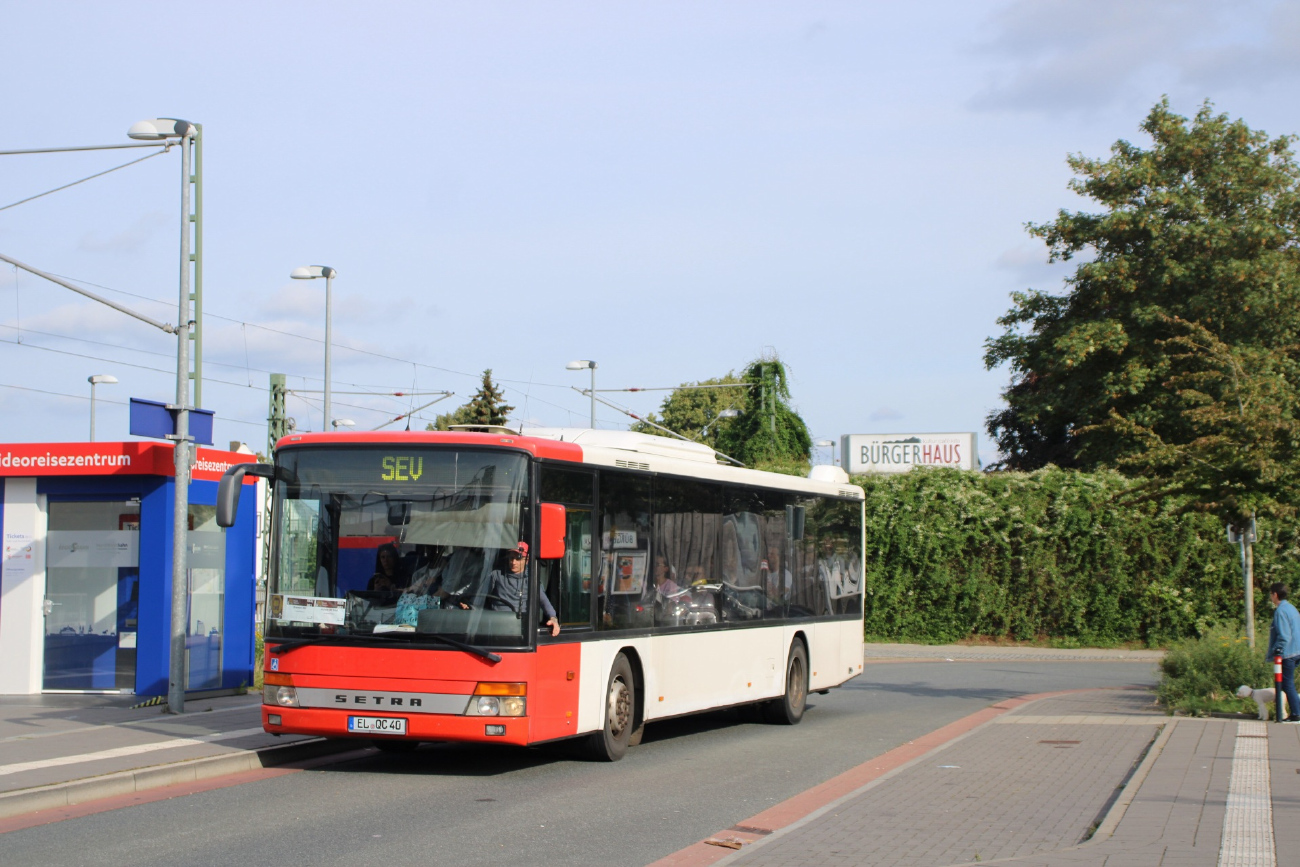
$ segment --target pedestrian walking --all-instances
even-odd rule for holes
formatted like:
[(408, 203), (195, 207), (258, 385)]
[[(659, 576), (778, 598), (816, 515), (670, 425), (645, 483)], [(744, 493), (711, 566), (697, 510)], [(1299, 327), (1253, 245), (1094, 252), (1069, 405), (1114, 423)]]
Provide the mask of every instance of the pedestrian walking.
[[(1297, 695), (1294, 677), (1297, 663), (1300, 658), (1300, 614), (1292, 603), (1286, 600), (1290, 590), (1285, 583), (1271, 584), (1270, 599), (1275, 608), (1270, 630), (1267, 654), (1270, 660), (1282, 656), (1282, 679), (1278, 686), (1288, 702), (1289, 715), (1283, 721), (1287, 723), (1300, 723), (1300, 699)], [(1274, 701), (1280, 701), (1282, 696), (1276, 695)]]

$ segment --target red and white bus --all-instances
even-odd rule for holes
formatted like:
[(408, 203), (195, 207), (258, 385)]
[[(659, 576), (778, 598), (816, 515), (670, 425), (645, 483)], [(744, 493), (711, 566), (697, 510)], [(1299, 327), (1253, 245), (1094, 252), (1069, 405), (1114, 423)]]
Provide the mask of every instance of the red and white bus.
[(273, 465), (236, 465), (223, 478), (218, 521), (232, 521), (238, 485), (249, 472), (272, 480), (273, 512), (265, 643), (263, 724), (267, 731), (370, 739), (383, 750), (406, 750), (426, 741), (487, 741), (526, 745), (584, 736), (592, 756), (615, 761), (640, 740), (645, 722), (729, 706), (756, 704), (772, 722), (798, 723), (808, 692), (834, 688), (861, 672), (863, 655), (864, 494), (836, 467), (818, 467), (807, 479), (722, 465), (706, 446), (629, 432), (538, 428), (523, 435), (498, 427), (485, 431), (302, 434), (280, 440)]

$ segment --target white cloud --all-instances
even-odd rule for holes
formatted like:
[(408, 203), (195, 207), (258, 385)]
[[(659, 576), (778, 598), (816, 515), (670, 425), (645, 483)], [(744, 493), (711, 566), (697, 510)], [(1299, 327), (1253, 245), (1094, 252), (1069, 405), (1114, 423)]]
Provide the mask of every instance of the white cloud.
[(985, 86), (969, 102), (976, 110), (1041, 112), (1049, 114), (1101, 110), (1139, 91), (1148, 99), (1186, 87), (1190, 98), (1198, 99), (1229, 86), (1257, 86), (1296, 76), (1300, 69), (1296, 37), (1300, 32), (1300, 13), (1281, 0), (1251, 0), (1230, 4), (1206, 0), (1019, 0), (992, 16), (989, 22), (990, 35), (974, 49), (995, 62)]
[(882, 406), (870, 412), (869, 419), (872, 421), (883, 421), (896, 420), (904, 418), (904, 414), (899, 411), (888, 406)]
[(138, 250), (153, 238), (159, 231), (172, 226), (175, 218), (161, 212), (152, 212), (141, 217), (130, 227), (113, 234), (105, 234), (97, 230), (88, 231), (82, 237), (79, 243), (79, 249), (88, 252), (130, 253)]

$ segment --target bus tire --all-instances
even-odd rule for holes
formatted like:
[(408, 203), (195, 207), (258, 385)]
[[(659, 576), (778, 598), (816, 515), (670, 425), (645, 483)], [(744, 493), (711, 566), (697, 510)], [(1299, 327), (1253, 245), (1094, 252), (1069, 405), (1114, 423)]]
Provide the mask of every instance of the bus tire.
[(763, 708), (765, 718), (769, 723), (791, 725), (799, 723), (804, 714), (808, 692), (808, 671), (807, 654), (802, 642), (797, 640), (792, 644), (786, 668), (785, 687), (784, 695), (767, 703)]
[(620, 653), (614, 660), (608, 680), (602, 729), (588, 736), (587, 751), (589, 758), (598, 761), (617, 761), (625, 755), (635, 726), (635, 683), (632, 668), (624, 654)]

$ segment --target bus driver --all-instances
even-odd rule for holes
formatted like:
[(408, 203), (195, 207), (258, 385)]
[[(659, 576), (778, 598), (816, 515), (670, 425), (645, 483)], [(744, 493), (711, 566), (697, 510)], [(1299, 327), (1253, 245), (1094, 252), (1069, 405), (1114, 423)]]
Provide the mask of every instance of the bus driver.
[[(525, 609), (529, 583), (527, 564), (529, 545), (521, 540), (516, 548), (504, 551), (502, 556), (506, 563), (507, 571), (498, 569), (489, 574), (487, 580), (487, 596), (485, 607), (490, 610), (521, 612)], [(547, 617), (546, 624), (550, 628), (552, 636), (559, 635), (560, 627), (556, 612), (543, 590), (539, 588), (539, 599), (544, 612)]]

